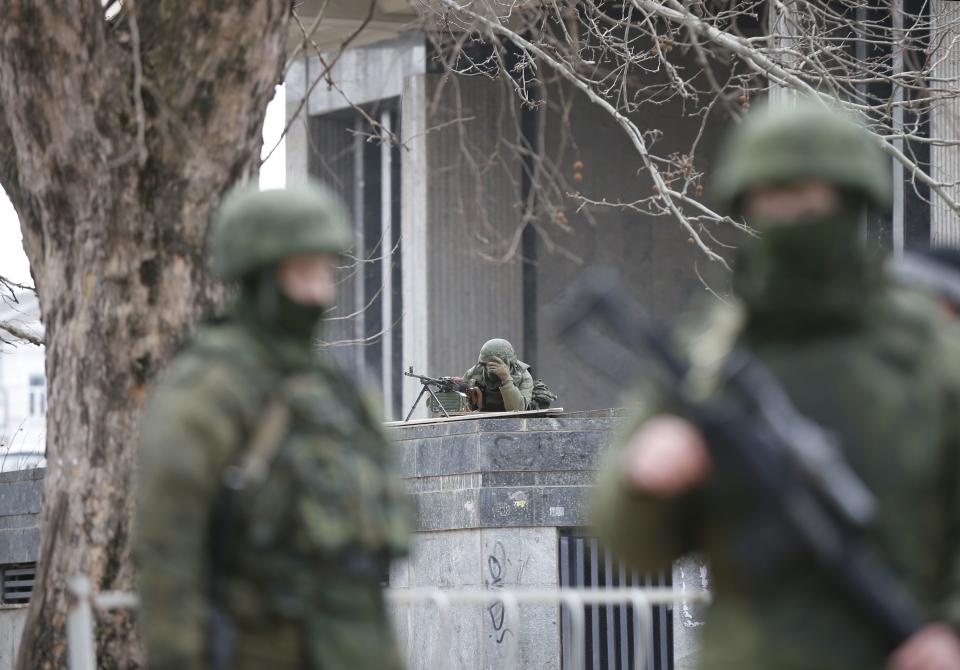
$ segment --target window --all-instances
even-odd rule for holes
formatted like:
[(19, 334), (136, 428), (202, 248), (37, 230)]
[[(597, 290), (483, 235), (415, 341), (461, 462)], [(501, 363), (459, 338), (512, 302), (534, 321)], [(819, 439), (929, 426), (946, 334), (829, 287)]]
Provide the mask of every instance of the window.
[(29, 381), (29, 412), (31, 417), (43, 417), (46, 413), (46, 388), (45, 377), (41, 375), (31, 375)]
[(383, 392), (386, 418), (400, 418), (402, 410), (402, 350), (401, 193), (400, 148), (388, 142), (372, 141), (368, 118), (375, 118), (384, 130), (400, 134), (399, 99), (386, 99), (365, 107), (366, 117), (353, 109), (310, 116), (308, 167), (310, 175), (325, 182), (344, 197), (353, 212), (355, 247), (341, 271), (337, 304), (324, 327), (324, 338), (332, 344), (331, 352), (341, 364), (360, 378), (367, 376), (377, 381)]

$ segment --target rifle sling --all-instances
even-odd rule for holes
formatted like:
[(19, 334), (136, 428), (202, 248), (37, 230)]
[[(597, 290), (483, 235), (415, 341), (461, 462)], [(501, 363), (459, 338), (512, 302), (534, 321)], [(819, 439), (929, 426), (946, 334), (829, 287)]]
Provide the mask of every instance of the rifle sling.
[(224, 476), (227, 487), (234, 490), (240, 490), (263, 481), (267, 474), (276, 454), (281, 446), (289, 429), (291, 417), (289, 407), (282, 393), (279, 398), (274, 398), (261, 416), (238, 464), (228, 467)]

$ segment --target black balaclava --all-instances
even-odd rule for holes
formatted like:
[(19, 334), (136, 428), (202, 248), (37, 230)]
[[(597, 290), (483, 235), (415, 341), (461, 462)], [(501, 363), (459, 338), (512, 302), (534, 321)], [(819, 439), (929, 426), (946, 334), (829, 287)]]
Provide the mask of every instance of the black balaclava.
[(249, 323), (271, 340), (281, 355), (287, 352), (294, 356), (306, 353), (313, 354), (323, 318), (328, 308), (323, 306), (303, 305), (289, 298), (280, 286), (276, 268), (269, 268), (248, 276), (242, 281), (237, 302), (237, 311), (241, 318)]
[(861, 198), (847, 195), (838, 209), (826, 215), (805, 218), (787, 224), (748, 220), (760, 232), (760, 236), (749, 240), (742, 249), (734, 277), (734, 289), (746, 308), (746, 335), (801, 336), (823, 331), (857, 327), (867, 317), (882, 281), (880, 256), (867, 250), (862, 224), (865, 206)]

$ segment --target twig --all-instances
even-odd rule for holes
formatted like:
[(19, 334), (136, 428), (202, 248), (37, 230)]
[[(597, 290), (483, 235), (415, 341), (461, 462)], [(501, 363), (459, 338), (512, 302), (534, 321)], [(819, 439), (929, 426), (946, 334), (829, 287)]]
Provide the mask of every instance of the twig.
[[(369, 10), (366, 16), (359, 26), (342, 42), (335, 57), (329, 63), (325, 63), (324, 69), (313, 81), (300, 100), (297, 107), (288, 119), (283, 131), (275, 144), (260, 162), (261, 166), (268, 161), (273, 154), (282, 143), (292, 126), (308, 103), (310, 95), (314, 89), (330, 72), (340, 59), (348, 46), (365, 30), (374, 17), (376, 6), (376, 0), (370, 0)], [(294, 12), (293, 17), (304, 36), (303, 40), (311, 42), (319, 54), (319, 48), (308, 35), (306, 29), (298, 15)]]
[(0, 330), (7, 332), (12, 336), (20, 340), (39, 346), (44, 344), (43, 339), (35, 335), (28, 330), (14, 323), (7, 321), (0, 321)]

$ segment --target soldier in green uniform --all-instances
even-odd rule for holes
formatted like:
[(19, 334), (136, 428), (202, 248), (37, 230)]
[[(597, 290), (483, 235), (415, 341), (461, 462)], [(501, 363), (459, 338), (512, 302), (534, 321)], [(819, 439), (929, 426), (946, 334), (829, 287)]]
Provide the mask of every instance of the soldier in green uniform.
[[(885, 284), (881, 259), (867, 252), (862, 222), (869, 202), (878, 207), (888, 207), (890, 165), (865, 130), (808, 102), (790, 109), (753, 113), (733, 135), (719, 164), (716, 187), (721, 204), (734, 215), (741, 215), (761, 233), (746, 243), (733, 279), (737, 303), (718, 307), (695, 326), (677, 335), (694, 365), (689, 387), (705, 398), (736, 404), (737, 399), (717, 373), (734, 344), (748, 348), (779, 381), (801, 412), (837, 435), (846, 459), (876, 496), (881, 510), (865, 539), (877, 549), (920, 604), (930, 622), (890, 656), (887, 644), (837, 592), (828, 575), (796, 552), (771, 551), (766, 564), (754, 545), (740, 543), (754, 510), (729, 472), (716, 468), (698, 427), (673, 411), (654, 386), (641, 391), (641, 406), (620, 444), (611, 451), (600, 478), (594, 512), (599, 534), (638, 569), (660, 569), (687, 552), (702, 550), (712, 568), (714, 603), (706, 620), (700, 666), (706, 670), (854, 670), (890, 667), (896, 670), (960, 669), (960, 345), (942, 310), (916, 292), (895, 289)], [(752, 560), (746, 560), (745, 547), (754, 546)]]
[(337, 262), (353, 241), (346, 211), (338, 198), (320, 185), (310, 185), (279, 191), (243, 190), (227, 198), (213, 222), (211, 245), (214, 269), (222, 279), (240, 285), (232, 311), (224, 321), (203, 326), (172, 363), (152, 394), (141, 429), (140, 491), (135, 544), (142, 604), (142, 630), (152, 670), (244, 670), (401, 668), (380, 589), (390, 561), (407, 551), (411, 515), (406, 496), (392, 469), (390, 449), (378, 416), (351, 379), (336, 370), (316, 348), (318, 326), (335, 296)]
[(530, 366), (519, 360), (511, 343), (504, 339), (495, 338), (488, 341), (482, 346), (477, 363), (464, 374), (463, 379), (472, 408), (487, 412), (520, 411), (543, 409), (549, 408), (556, 397), (542, 382), (535, 382), (530, 372)]

